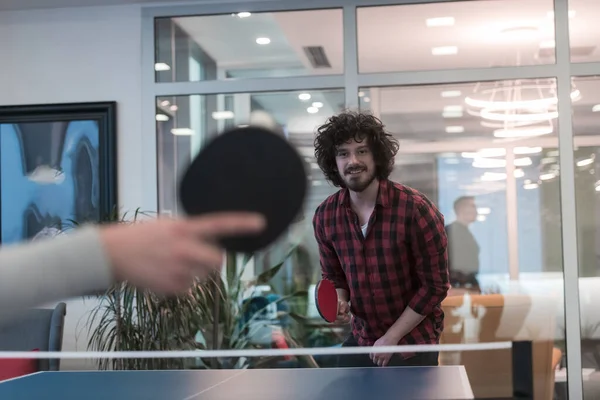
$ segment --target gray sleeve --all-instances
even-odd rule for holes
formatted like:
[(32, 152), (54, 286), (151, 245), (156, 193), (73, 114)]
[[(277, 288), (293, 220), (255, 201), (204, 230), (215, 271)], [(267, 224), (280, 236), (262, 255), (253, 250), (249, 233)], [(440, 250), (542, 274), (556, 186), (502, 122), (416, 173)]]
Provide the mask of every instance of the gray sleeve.
[(39, 241), (13, 245), (7, 245), (0, 248), (0, 323), (23, 310), (46, 303), (92, 293), (109, 287), (113, 280), (110, 263), (101, 242), (98, 227), (88, 226), (77, 229), (69, 234)]

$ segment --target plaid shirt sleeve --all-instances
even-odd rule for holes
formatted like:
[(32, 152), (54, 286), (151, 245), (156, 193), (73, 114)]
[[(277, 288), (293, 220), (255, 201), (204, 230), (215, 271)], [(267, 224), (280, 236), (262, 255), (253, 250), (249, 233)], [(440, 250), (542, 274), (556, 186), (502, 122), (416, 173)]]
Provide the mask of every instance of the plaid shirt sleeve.
[(416, 294), (409, 303), (409, 307), (420, 315), (427, 315), (432, 312), (433, 308), (441, 303), (445, 298), (450, 287), (448, 263), (447, 242), (443, 216), (432, 204), (424, 200), (415, 203), (411, 224), (411, 248), (415, 263), (415, 270), (421, 285)]
[(323, 215), (318, 209), (313, 218), (313, 226), (315, 235), (319, 250), (322, 278), (332, 281), (337, 289), (345, 289), (348, 293), (350, 292), (346, 277), (336, 253), (333, 247), (325, 235), (323, 224)]

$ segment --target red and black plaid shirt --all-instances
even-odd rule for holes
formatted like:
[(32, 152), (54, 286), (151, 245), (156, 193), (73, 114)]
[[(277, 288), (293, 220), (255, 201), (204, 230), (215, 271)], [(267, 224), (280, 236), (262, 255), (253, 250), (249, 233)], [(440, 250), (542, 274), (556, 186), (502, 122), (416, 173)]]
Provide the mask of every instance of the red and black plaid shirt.
[[(401, 340), (398, 344), (438, 344), (444, 318), (441, 303), (450, 287), (448, 267), (447, 244), (443, 215), (424, 195), (413, 189), (384, 179), (380, 186), (375, 208), (369, 220), (366, 236), (363, 236), (357, 215), (351, 208), (348, 190), (344, 189), (329, 197), (317, 207), (313, 220), (315, 236), (319, 246), (323, 278), (331, 280), (338, 287), (349, 292), (352, 316), (352, 332), (360, 346), (371, 346), (396, 322), (407, 306), (419, 314), (426, 316), (423, 322)], [(407, 358), (413, 354), (403, 354)]]

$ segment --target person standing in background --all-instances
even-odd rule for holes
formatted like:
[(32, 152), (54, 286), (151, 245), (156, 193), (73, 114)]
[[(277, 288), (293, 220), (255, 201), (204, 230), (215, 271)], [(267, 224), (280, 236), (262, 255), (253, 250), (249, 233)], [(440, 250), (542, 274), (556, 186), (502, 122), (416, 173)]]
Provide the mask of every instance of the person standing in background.
[(477, 220), (478, 214), (474, 196), (462, 196), (455, 200), (454, 205), (454, 209), (456, 216), (456, 220), (445, 227), (448, 241), (449, 266), (451, 281), (454, 286), (477, 288), (479, 286), (476, 277), (479, 272), (480, 265), (479, 260), (480, 248), (473, 234), (469, 229), (470, 225)]

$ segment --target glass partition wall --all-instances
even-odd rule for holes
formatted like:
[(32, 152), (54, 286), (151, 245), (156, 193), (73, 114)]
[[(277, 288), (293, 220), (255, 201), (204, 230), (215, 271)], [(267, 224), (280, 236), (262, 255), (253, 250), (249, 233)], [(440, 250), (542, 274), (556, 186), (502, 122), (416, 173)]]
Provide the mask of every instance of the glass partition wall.
[[(596, 114), (600, 109), (600, 52), (595, 17), (600, 16), (600, 4), (590, 0), (513, 0), (439, 1), (394, 1), (326, 0), (315, 2), (252, 2), (190, 6), (148, 7), (144, 9), (144, 106), (146, 186), (157, 193), (150, 205), (162, 214), (180, 214), (176, 186), (183, 168), (211, 137), (227, 127), (247, 124), (250, 113), (259, 109), (272, 115), (309, 165), (310, 189), (303, 215), (277, 243), (253, 257), (243, 272), (247, 281), (281, 263), (281, 268), (269, 282), (254, 290), (265, 296), (282, 296), (301, 291), (308, 294), (286, 302), (287, 324), (304, 324), (294, 332), (300, 346), (337, 345), (348, 329), (320, 326), (311, 293), (320, 275), (318, 249), (312, 233), (312, 217), (318, 204), (337, 190), (325, 180), (314, 159), (314, 129), (332, 115), (348, 108), (373, 113), (401, 143), (392, 179), (425, 193), (440, 209), (449, 223), (465, 223), (480, 247), (478, 287), (456, 288), (448, 295), (468, 297), (474, 311), (462, 320), (462, 336), (448, 335), (445, 342), (460, 343), (525, 339), (536, 342), (534, 365), (537, 392), (549, 398), (593, 399), (600, 394), (595, 375), (600, 368), (597, 342), (600, 338), (600, 313), (593, 310), (600, 287), (600, 185), (598, 156), (600, 145)], [(494, 376), (481, 363), (463, 356), (462, 361), (440, 358), (441, 362), (465, 364), (477, 395), (494, 392), (485, 382)], [(493, 328), (485, 326), (481, 299), (498, 299), (501, 318)], [(474, 204), (478, 213), (466, 223), (456, 200), (463, 198)]]

